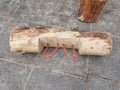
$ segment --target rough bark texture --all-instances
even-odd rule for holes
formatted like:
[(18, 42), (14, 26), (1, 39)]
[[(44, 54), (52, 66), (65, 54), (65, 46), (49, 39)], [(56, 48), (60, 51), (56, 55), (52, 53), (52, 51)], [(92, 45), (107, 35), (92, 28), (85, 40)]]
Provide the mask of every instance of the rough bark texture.
[(100, 16), (107, 1), (108, 0), (80, 0), (81, 2), (80, 3), (80, 7), (78, 15), (79, 20), (87, 22), (94, 22), (98, 21), (98, 20)]
[(49, 28), (38, 28), (30, 29), (27, 27), (16, 27), (11, 31), (10, 38), (10, 43), (11, 51), (17, 53), (35, 53), (42, 52), (42, 51), (44, 47), (48, 42), (50, 48), (51, 47), (55, 47), (57, 43), (59, 43), (59, 47), (62, 47), (62, 44), (64, 44), (66, 48), (71, 48), (71, 45), (74, 45), (76, 49), (79, 49), (79, 53), (82, 55), (106, 55), (110, 54), (110, 53), (112, 49), (112, 40), (110, 34), (106, 32), (77, 32), (61, 30)]

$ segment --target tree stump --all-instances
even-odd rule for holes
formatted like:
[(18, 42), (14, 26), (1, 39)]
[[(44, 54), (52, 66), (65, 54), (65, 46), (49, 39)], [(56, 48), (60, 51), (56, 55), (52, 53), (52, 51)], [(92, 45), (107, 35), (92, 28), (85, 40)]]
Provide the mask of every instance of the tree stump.
[(107, 1), (108, 0), (80, 0), (80, 7), (78, 15), (78, 19), (85, 22), (94, 22), (98, 21), (102, 12)]

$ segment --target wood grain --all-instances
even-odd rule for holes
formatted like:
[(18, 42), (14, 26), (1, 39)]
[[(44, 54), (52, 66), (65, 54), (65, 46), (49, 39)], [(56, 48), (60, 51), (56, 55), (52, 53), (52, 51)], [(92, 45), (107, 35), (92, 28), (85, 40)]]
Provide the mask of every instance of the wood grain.
[(102, 12), (107, 1), (108, 0), (80, 0), (81, 2), (80, 3), (80, 7), (78, 15), (78, 19), (82, 21), (89, 22), (94, 22), (98, 21)]
[(10, 38), (10, 47), (12, 52), (19, 53), (35, 53), (42, 52), (44, 48), (44, 47), (48, 42), (50, 48), (51, 47), (55, 47), (57, 43), (59, 43), (59, 47), (62, 47), (62, 44), (64, 44), (66, 48), (71, 48), (71, 47), (73, 44), (76, 49), (79, 49), (79, 53), (82, 55), (109, 55), (111, 53), (112, 49), (112, 42), (111, 35), (109, 33), (105, 32), (76, 32), (64, 30), (62, 30), (51, 28), (35, 28), (31, 29), (27, 27), (16, 27), (11, 31)]

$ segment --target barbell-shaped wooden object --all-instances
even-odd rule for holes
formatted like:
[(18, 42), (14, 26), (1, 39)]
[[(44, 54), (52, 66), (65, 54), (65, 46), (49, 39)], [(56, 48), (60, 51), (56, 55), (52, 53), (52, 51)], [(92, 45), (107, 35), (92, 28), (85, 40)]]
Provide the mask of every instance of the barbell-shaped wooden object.
[(35, 28), (31, 29), (27, 27), (23, 26), (25, 27), (16, 27), (11, 31), (10, 38), (10, 47), (12, 52), (23, 54), (24, 53), (35, 53), (42, 52), (44, 48), (44, 46), (49, 45), (49, 47), (56, 47), (56, 45), (58, 45), (57, 47), (63, 47), (65, 52), (65, 48), (73, 48), (74, 54), (75, 54), (74, 48), (79, 50), (80, 55), (98, 55), (100, 56), (105, 55), (109, 55), (111, 53), (112, 47), (112, 42), (111, 35), (109, 33), (105, 32), (79, 32), (71, 31), (61, 30), (50, 28)]

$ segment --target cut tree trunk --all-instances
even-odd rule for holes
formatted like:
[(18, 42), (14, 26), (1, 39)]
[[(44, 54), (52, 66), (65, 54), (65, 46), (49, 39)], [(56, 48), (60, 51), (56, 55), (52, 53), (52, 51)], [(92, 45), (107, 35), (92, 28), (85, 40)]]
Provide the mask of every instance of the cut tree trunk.
[(79, 53), (82, 55), (107, 55), (111, 53), (112, 47), (112, 42), (111, 35), (109, 33), (105, 32), (75, 32), (71, 31), (61, 30), (50, 28), (35, 28), (31, 29), (27, 27), (16, 27), (11, 31), (10, 38), (10, 43), (11, 51), (17, 53), (35, 53), (42, 52), (44, 48), (45, 45), (46, 47), (46, 44), (49, 44), (49, 47), (56, 47), (56, 44), (59, 43), (59, 47), (62, 47), (62, 44), (64, 44), (66, 48), (71, 48), (71, 47), (73, 44), (76, 49), (79, 49)]
[(78, 15), (78, 19), (82, 21), (89, 22), (94, 22), (98, 21), (101, 14), (107, 1), (108, 0), (80, 0), (80, 7)]

